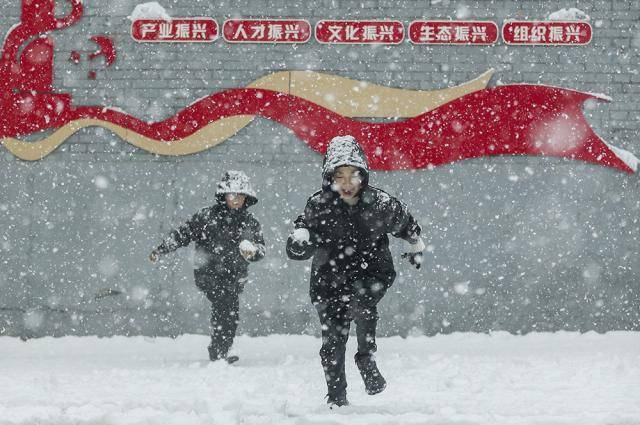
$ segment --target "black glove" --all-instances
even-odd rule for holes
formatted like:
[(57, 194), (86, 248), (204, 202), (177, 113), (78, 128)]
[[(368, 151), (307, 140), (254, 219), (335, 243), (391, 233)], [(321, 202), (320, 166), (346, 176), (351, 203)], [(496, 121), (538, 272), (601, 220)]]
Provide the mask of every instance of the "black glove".
[(314, 240), (313, 235), (311, 235), (308, 229), (301, 228), (295, 230), (289, 237), (287, 241), (287, 254), (291, 259), (298, 260), (306, 260), (315, 254), (315, 247), (311, 240)]
[(290, 243), (290, 251), (295, 254), (298, 255), (303, 255), (307, 250), (309, 246), (309, 242), (292, 240)]
[(402, 254), (401, 257), (404, 258), (408, 258), (410, 264), (416, 267), (416, 269), (420, 269), (423, 259), (423, 255), (422, 251), (418, 251), (420, 252), (407, 252)]

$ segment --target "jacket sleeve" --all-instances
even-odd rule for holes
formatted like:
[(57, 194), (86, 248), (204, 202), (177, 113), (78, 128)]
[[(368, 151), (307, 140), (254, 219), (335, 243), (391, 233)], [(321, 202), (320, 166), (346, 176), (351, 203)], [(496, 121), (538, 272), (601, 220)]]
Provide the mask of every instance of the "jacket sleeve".
[(387, 223), (389, 231), (394, 237), (400, 238), (412, 244), (418, 244), (421, 240), (421, 227), (412, 215), (410, 214), (406, 205), (395, 198), (391, 196), (388, 206)]
[(318, 223), (317, 215), (315, 212), (310, 199), (307, 203), (304, 211), (294, 222), (294, 229), (306, 229), (309, 233), (309, 240), (306, 242), (300, 241), (294, 237), (294, 232), (290, 235), (287, 241), (286, 248), (287, 255), (290, 259), (297, 260), (306, 260), (312, 257), (315, 253), (318, 242), (318, 237), (316, 232)]
[(198, 212), (185, 223), (176, 229), (171, 230), (169, 234), (156, 249), (157, 252), (161, 254), (166, 254), (177, 250), (178, 248), (188, 246), (195, 238), (198, 233), (202, 231), (201, 225), (202, 221), (202, 213)]
[(260, 223), (256, 219), (252, 219), (250, 227), (251, 231), (251, 241), (256, 248), (257, 249), (253, 257), (249, 258), (248, 261), (253, 262), (258, 261), (264, 258), (266, 252), (263, 234)]

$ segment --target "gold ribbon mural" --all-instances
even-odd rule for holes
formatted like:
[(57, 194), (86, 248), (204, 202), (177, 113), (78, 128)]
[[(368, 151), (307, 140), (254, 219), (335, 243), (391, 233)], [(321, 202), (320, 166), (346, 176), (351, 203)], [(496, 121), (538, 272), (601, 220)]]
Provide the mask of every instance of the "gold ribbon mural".
[[(265, 89), (297, 96), (346, 117), (388, 118), (392, 117), (405, 118), (417, 116), (465, 95), (486, 88), (494, 70), (488, 70), (477, 78), (458, 86), (439, 90), (427, 91), (393, 88), (333, 75), (307, 71), (282, 71), (267, 75), (249, 84), (247, 88)], [(15, 156), (24, 160), (39, 160), (48, 155), (73, 134), (84, 127), (97, 126), (110, 130), (124, 140), (141, 149), (161, 155), (185, 155), (199, 152), (220, 144), (252, 122), (254, 115), (240, 115), (220, 119), (207, 125), (194, 133), (182, 139), (169, 142), (158, 141), (113, 123), (95, 119), (79, 119), (63, 126), (39, 141), (31, 142), (9, 137), (0, 140), (5, 147)]]

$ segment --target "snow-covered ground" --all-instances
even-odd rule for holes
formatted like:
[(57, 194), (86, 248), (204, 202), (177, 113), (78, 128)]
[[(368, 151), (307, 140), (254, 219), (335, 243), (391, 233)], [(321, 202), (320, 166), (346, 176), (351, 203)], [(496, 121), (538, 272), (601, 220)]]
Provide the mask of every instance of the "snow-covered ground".
[[(234, 350), (242, 359), (234, 365), (207, 362), (206, 357), (207, 336), (189, 335), (177, 338), (118, 337), (101, 339), (94, 337), (43, 338), (26, 342), (10, 337), (0, 337), (0, 424), (305, 424), (537, 424), (592, 424), (623, 425), (640, 424), (640, 333), (616, 332), (603, 335), (593, 334), (562, 333), (519, 336), (504, 334), (456, 334), (447, 336), (380, 339), (378, 362), (389, 383), (387, 390), (378, 396), (367, 396), (353, 362), (348, 361), (349, 396), (352, 406), (334, 411), (328, 410), (322, 402), (325, 389), (318, 357), (319, 339), (309, 336), (273, 336), (261, 338), (239, 337)], [(352, 359), (354, 346), (351, 338), (347, 356)]]

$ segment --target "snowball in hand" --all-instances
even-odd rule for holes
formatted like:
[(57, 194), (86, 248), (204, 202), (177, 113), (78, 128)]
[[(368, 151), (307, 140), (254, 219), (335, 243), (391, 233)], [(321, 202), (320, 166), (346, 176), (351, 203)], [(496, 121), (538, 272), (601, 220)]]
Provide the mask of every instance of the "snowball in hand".
[(247, 240), (242, 240), (238, 248), (242, 251), (247, 251), (253, 253), (255, 253), (257, 250), (256, 246), (251, 242)]
[(309, 231), (305, 228), (299, 228), (294, 230), (292, 235), (295, 242), (300, 243), (302, 243), (309, 242), (310, 236)]

